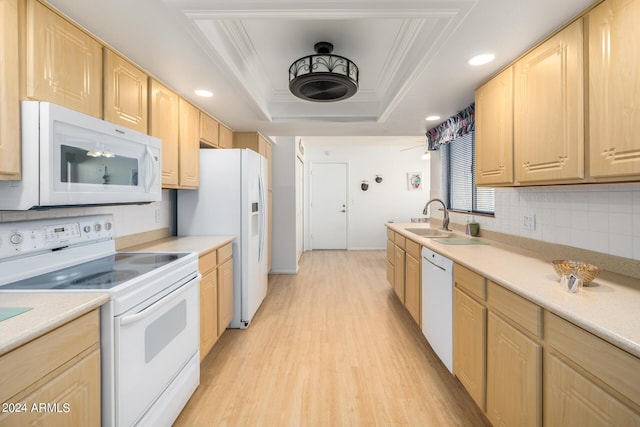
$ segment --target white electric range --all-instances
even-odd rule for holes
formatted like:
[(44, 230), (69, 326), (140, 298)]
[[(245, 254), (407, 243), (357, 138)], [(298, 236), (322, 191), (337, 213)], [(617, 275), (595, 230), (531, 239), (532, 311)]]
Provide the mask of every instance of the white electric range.
[(115, 231), (111, 214), (80, 217), (0, 223), (0, 292), (101, 292), (110, 294), (110, 301), (101, 307), (101, 349), (102, 425), (106, 427), (139, 425), (170, 426), (199, 384), (199, 286), (198, 259), (196, 253), (115, 252)]

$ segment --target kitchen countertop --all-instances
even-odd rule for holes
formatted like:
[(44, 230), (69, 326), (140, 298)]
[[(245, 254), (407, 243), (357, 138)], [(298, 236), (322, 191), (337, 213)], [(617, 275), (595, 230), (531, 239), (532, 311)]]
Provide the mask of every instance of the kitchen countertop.
[(563, 290), (558, 277), (551, 263), (538, 253), (484, 239), (489, 245), (449, 245), (416, 235), (406, 230), (408, 228), (433, 228), (429, 224), (411, 223), (386, 223), (387, 227), (422, 245), (439, 253), (543, 307), (640, 358), (640, 317), (637, 312), (640, 307), (640, 280), (603, 270), (599, 276), (579, 293), (571, 294)]
[(236, 236), (201, 235), (203, 236), (185, 236), (169, 237), (134, 246), (123, 248), (122, 251), (151, 251), (174, 252), (196, 252), (201, 256), (218, 248), (234, 240)]
[(99, 307), (110, 300), (108, 293), (30, 292), (0, 292), (0, 307), (29, 307), (33, 309), (0, 322), (0, 356), (74, 319)]

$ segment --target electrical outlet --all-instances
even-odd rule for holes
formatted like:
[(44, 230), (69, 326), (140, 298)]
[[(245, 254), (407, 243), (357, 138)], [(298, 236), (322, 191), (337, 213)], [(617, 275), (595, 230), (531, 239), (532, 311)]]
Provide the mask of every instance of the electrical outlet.
[(536, 223), (535, 222), (535, 214), (531, 212), (523, 214), (523, 228), (527, 230), (535, 230)]
[(160, 222), (160, 215), (161, 217), (160, 209), (155, 209), (155, 224), (159, 224)]

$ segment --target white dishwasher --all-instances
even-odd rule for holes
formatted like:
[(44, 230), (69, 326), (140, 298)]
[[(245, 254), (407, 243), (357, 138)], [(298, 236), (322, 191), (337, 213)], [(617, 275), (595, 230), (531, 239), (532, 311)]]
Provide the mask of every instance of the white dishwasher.
[(432, 348), (451, 373), (453, 364), (452, 358), (453, 324), (453, 262), (444, 256), (423, 247), (422, 252), (422, 331)]

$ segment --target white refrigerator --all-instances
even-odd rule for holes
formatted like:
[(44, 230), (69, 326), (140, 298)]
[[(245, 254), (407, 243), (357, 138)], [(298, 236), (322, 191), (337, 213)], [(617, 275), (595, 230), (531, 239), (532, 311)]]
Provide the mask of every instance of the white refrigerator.
[(266, 208), (267, 170), (267, 159), (250, 149), (200, 149), (200, 185), (198, 190), (179, 190), (177, 196), (177, 227), (179, 236), (198, 235), (235, 235), (233, 243), (234, 303), (234, 312), (230, 328), (247, 328), (266, 295), (268, 275), (267, 254), (267, 212)]

